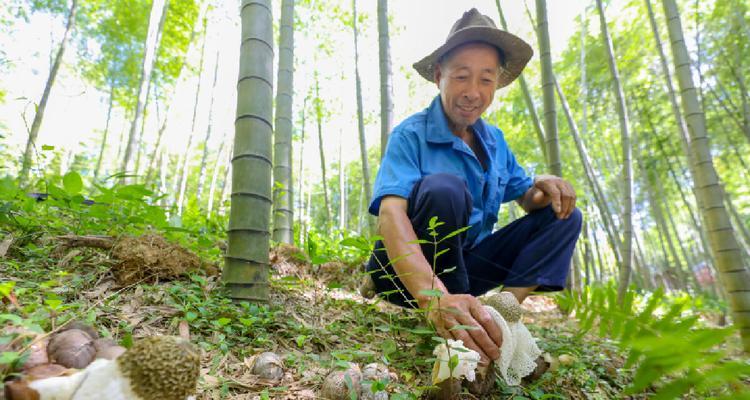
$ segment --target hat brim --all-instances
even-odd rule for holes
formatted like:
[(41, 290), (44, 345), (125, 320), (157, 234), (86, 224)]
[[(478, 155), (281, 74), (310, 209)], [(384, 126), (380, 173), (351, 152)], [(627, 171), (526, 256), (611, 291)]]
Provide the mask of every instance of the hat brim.
[(427, 56), (412, 65), (421, 76), (429, 81), (434, 83), (434, 68), (436, 63), (444, 54), (461, 45), (471, 42), (483, 42), (498, 48), (503, 54), (504, 60), (501, 60), (500, 71), (497, 88), (505, 87), (517, 78), (533, 55), (532, 47), (522, 39), (508, 32), (490, 27), (468, 27), (457, 31), (447, 39), (444, 44)]

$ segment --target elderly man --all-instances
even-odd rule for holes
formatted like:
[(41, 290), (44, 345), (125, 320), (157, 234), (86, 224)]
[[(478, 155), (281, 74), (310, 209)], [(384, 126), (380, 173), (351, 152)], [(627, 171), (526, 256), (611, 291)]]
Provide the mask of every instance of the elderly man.
[[(580, 232), (582, 216), (575, 206), (575, 191), (568, 182), (556, 176), (540, 175), (531, 180), (506, 144), (502, 131), (483, 120), (481, 116), (491, 103), (496, 89), (510, 84), (521, 72), (533, 53), (530, 46), (518, 37), (496, 28), (491, 19), (472, 8), (454, 24), (445, 43), (413, 66), (421, 76), (437, 85), (440, 93), (425, 110), (409, 117), (393, 130), (374, 186), (374, 195), (368, 211), (378, 217), (381, 238), (368, 265), (376, 290), (390, 302), (403, 306), (430, 308), (430, 318), (442, 337), (461, 339), (467, 347), (479, 352), (484, 362), (500, 358), (498, 348), (502, 342), (501, 331), (475, 297), (500, 286), (522, 302), (531, 291), (560, 291), (565, 283), (574, 247)], [(493, 233), (500, 204), (515, 200), (528, 214)], [(450, 329), (458, 324), (477, 327), (473, 329)], [(442, 292), (438, 309), (435, 290)], [(431, 242), (449, 236), (435, 247)], [(435, 237), (430, 235), (431, 227), (439, 234)]]

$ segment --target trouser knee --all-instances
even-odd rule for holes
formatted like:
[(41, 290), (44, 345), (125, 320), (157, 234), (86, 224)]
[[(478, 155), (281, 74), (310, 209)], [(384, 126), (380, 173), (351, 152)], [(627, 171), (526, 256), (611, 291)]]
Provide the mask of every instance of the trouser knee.
[(422, 225), (421, 221), (427, 222), (431, 218), (436, 217), (445, 224), (450, 226), (454, 229), (467, 225), (472, 205), (472, 199), (464, 180), (454, 175), (441, 173), (426, 176), (416, 183), (409, 197), (407, 214), (415, 225)]

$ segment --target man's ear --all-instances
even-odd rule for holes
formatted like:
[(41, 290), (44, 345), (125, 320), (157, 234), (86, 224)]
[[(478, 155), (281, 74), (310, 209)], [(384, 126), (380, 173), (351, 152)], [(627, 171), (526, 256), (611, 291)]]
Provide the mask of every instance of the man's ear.
[(438, 62), (434, 65), (433, 72), (433, 76), (435, 84), (439, 87), (440, 87), (440, 80), (442, 75), (441, 66)]

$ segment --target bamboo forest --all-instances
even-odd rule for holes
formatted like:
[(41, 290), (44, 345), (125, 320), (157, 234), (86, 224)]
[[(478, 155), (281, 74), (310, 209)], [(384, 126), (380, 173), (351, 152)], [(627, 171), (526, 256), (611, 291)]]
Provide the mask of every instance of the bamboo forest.
[(740, 0), (5, 0), (0, 4), (0, 400), (427, 399), (750, 399), (750, 18), (750, 2)]

